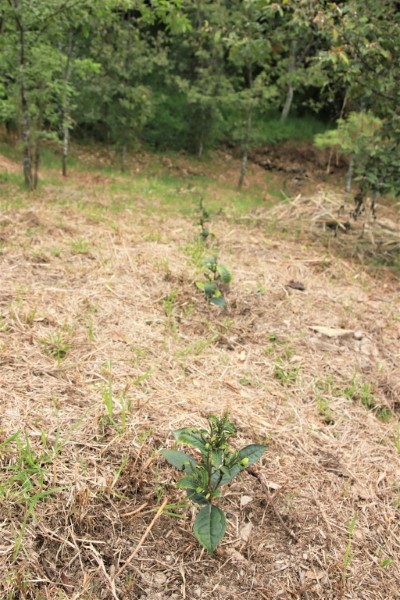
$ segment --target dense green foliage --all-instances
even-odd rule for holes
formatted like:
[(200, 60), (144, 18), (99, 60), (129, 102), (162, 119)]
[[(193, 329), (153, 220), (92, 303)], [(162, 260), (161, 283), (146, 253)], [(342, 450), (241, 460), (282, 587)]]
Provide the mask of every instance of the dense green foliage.
[[(25, 181), (29, 187), (36, 188), (41, 146), (50, 143), (58, 145), (62, 151), (64, 176), (66, 171), (70, 135), (112, 144), (116, 148), (123, 169), (126, 152), (142, 142), (161, 150), (169, 149), (191, 151), (200, 156), (207, 149), (222, 143), (240, 146), (242, 153), (241, 184), (245, 175), (250, 144), (283, 140), (292, 115), (315, 115), (332, 123), (353, 113), (366, 112), (382, 121), (370, 150), (355, 167), (364, 187), (382, 191), (398, 191), (399, 126), (396, 114), (399, 97), (400, 7), (394, 0), (349, 0), (345, 2), (326, 2), (322, 0), (215, 0), (29, 0), (0, 0), (0, 120), (9, 132), (18, 132), (21, 140)], [(270, 114), (280, 114), (280, 127), (272, 119)], [(311, 138), (314, 131), (303, 133)]]

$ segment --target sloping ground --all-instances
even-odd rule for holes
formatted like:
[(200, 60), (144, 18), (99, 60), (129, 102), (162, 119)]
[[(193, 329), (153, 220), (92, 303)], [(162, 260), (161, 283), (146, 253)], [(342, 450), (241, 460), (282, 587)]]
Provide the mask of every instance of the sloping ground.
[[(170, 599), (256, 600), (277, 598), (390, 600), (400, 597), (399, 474), (400, 312), (398, 282), (387, 274), (371, 277), (359, 265), (338, 258), (303, 235), (297, 242), (269, 233), (273, 219), (214, 217), (211, 227), (220, 248), (220, 257), (234, 273), (226, 310), (207, 305), (193, 282), (200, 277), (198, 231), (192, 220), (170, 213), (155, 197), (151, 214), (139, 195), (115, 211), (115, 194), (106, 178), (74, 178), (63, 188), (49, 186), (28, 202), (16, 191), (21, 207), (4, 209), (1, 215), (0, 334), (1, 461), (0, 596), (5, 598)], [(226, 489), (220, 505), (228, 514), (228, 532), (214, 557), (206, 556), (190, 532), (194, 509), (178, 505), (184, 496), (173, 485), (177, 475), (156, 451), (172, 444), (171, 430), (182, 426), (204, 424), (204, 415), (229, 409), (238, 429), (237, 443), (267, 442), (267, 454), (256, 467), (270, 494), (253, 475), (247, 473)], [(174, 506), (165, 514), (152, 521), (163, 500)]]
[(0, 173), (5, 173), (7, 174), (12, 173), (16, 173), (20, 172), (20, 166), (16, 164), (16, 163), (4, 156), (0, 154)]

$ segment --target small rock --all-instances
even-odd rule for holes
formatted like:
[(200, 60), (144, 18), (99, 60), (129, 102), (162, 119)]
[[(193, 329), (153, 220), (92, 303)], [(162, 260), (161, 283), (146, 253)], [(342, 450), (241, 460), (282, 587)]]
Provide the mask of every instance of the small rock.
[(325, 336), (329, 338), (341, 338), (352, 337), (355, 333), (351, 330), (338, 328), (334, 328), (322, 326), (310, 326), (310, 329)]
[(365, 338), (363, 338), (360, 343), (360, 351), (363, 355), (374, 358), (377, 358), (379, 355), (378, 349), (376, 347), (371, 341)]
[(322, 339), (315, 337), (310, 337), (309, 341), (315, 346), (316, 346), (320, 349), (329, 352), (342, 352), (343, 348), (339, 346), (322, 340)]
[(160, 586), (164, 586), (167, 580), (167, 579), (166, 575), (162, 572), (155, 572), (153, 575), (153, 580), (156, 585), (162, 587)]
[(244, 496), (241, 497), (240, 504), (241, 508), (245, 507), (246, 506), (251, 502), (253, 501), (253, 497), (244, 495)]
[(363, 339), (364, 335), (362, 331), (355, 331), (354, 334), (354, 339), (359, 340)]
[(251, 522), (248, 522), (241, 528), (239, 534), (242, 541), (246, 543), (249, 541), (253, 526)]

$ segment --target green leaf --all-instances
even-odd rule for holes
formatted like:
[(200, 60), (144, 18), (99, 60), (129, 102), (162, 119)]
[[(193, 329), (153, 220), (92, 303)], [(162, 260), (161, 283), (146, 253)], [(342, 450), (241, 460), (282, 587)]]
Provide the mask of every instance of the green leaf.
[(176, 484), (178, 488), (183, 489), (193, 489), (193, 488), (196, 484), (196, 475), (187, 474), (181, 478), (177, 484)]
[(223, 454), (221, 450), (212, 450), (211, 455), (212, 462), (212, 466), (218, 469), (220, 468), (223, 462)]
[(196, 448), (203, 452), (205, 449), (205, 444), (201, 437), (199, 430), (191, 428), (180, 428), (182, 429), (174, 430), (173, 434), (177, 442), (191, 446)]
[(224, 513), (217, 507), (213, 505), (209, 505), (201, 509), (196, 518), (193, 529), (195, 536), (201, 545), (211, 554), (212, 554), (223, 537), (226, 530), (226, 521)]
[[(225, 485), (231, 481), (242, 471), (244, 467), (243, 468), (240, 464), (236, 464), (229, 468), (225, 467), (222, 471), (224, 474), (220, 481), (219, 486)], [(211, 479), (213, 487), (217, 484), (220, 476), (218, 472), (213, 474)]]
[[(241, 472), (261, 458), (267, 447), (263, 445), (254, 444), (247, 446), (241, 450), (238, 454), (237, 462), (230, 467), (225, 467), (221, 469), (223, 476), (220, 481), (219, 486), (225, 485), (231, 481)], [(215, 472), (212, 476), (211, 480), (214, 487), (219, 481), (219, 472)]]
[(211, 257), (204, 260), (204, 266), (213, 272), (216, 272), (217, 266), (217, 258), (215, 257)]
[(160, 452), (169, 463), (176, 468), (180, 470), (184, 470), (186, 466), (191, 465), (195, 467), (197, 463), (192, 457), (180, 451), (172, 450), (165, 449)]
[(226, 306), (226, 302), (223, 296), (218, 296), (220, 297), (214, 297), (210, 299), (210, 303), (217, 306), (224, 307)]
[(195, 282), (196, 287), (202, 291), (205, 291), (205, 283), (203, 282)]
[(232, 280), (232, 276), (230, 272), (225, 265), (219, 265), (217, 268), (220, 280), (225, 284), (229, 284)]
[(207, 296), (213, 296), (217, 291), (218, 290), (217, 285), (216, 283), (212, 281), (213, 282), (206, 282), (204, 285), (204, 291)]
[[(259, 460), (266, 450), (267, 446), (263, 445), (256, 444), (252, 444), (243, 448), (239, 452), (239, 459), (241, 463), (243, 469), (247, 468), (253, 464), (258, 460)], [(247, 461), (246, 464), (243, 464), (244, 459), (248, 459), (248, 463)]]
[(186, 492), (189, 499), (197, 504), (202, 505), (208, 505), (209, 503), (204, 494), (200, 493), (197, 492), (195, 488), (186, 488)]

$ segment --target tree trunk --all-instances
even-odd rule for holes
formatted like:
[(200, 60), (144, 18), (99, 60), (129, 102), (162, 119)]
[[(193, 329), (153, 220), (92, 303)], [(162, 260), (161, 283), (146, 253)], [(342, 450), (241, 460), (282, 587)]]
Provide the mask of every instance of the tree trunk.
[(126, 170), (126, 161), (127, 147), (125, 143), (124, 142), (120, 148), (120, 167), (122, 172), (124, 173)]
[(240, 174), (238, 185), (239, 189), (241, 189), (243, 185), (247, 169), (248, 156), (248, 152), (250, 143), (251, 132), (252, 126), (252, 108), (249, 108), (247, 118), (246, 129), (242, 152), (242, 158)]
[(248, 152), (250, 144), (252, 128), (253, 105), (252, 103), (253, 99), (252, 97), (253, 81), (253, 77), (252, 66), (251, 63), (248, 67), (248, 81), (250, 97), (250, 102), (247, 111), (247, 119), (245, 133), (242, 148), (242, 158), (240, 174), (238, 185), (238, 188), (241, 189), (243, 185), (247, 169), (248, 156)]
[(290, 49), (290, 54), (288, 71), (289, 75), (289, 81), (287, 93), (285, 103), (281, 115), (281, 122), (285, 122), (289, 115), (291, 108), (293, 100), (294, 92), (294, 88), (292, 78), (295, 72), (296, 66), (296, 46), (294, 41), (292, 41)]
[(22, 113), (21, 134), (23, 145), (23, 166), (24, 180), (26, 185), (29, 189), (33, 189), (33, 180), (31, 154), (31, 135), (30, 128), (29, 107), (25, 93), (25, 87), (23, 81), (23, 75), (21, 72), (20, 88), (20, 92)]
[(37, 188), (39, 179), (38, 178), (40, 159), (40, 150), (39, 141), (37, 141), (35, 145), (34, 151), (33, 154), (33, 165), (34, 169), (33, 174), (32, 188), (30, 189), (36, 190)]
[(354, 155), (351, 155), (350, 157), (348, 169), (346, 176), (345, 185), (345, 190), (346, 194), (349, 194), (351, 190), (352, 181), (354, 169)]
[(280, 120), (281, 122), (285, 122), (290, 112), (293, 100), (294, 94), (294, 89), (292, 83), (289, 83), (287, 94), (284, 106), (282, 111)]
[(198, 142), (198, 150), (197, 154), (199, 159), (201, 159), (203, 154), (204, 146), (204, 127), (202, 127), (200, 134), (200, 136)]
[(70, 31), (68, 43), (67, 60), (63, 73), (64, 95), (62, 105), (62, 129), (63, 138), (62, 153), (62, 176), (67, 177), (67, 165), (69, 152), (70, 130), (70, 110), (68, 94), (68, 86), (71, 70), (71, 63), (73, 48), (73, 37)]
[(69, 128), (66, 124), (63, 129), (63, 139), (62, 160), (62, 176), (65, 177), (67, 176), (67, 165), (69, 149)]
[[(29, 189), (33, 189), (33, 179), (31, 155), (31, 136), (30, 123), (29, 104), (25, 87), (25, 31), (23, 25), (18, 16), (15, 16), (15, 20), (19, 35), (19, 87), (22, 117), (21, 120), (21, 135), (23, 146), (23, 171), (25, 184)], [(15, 0), (15, 10), (19, 10), (19, 1)]]

